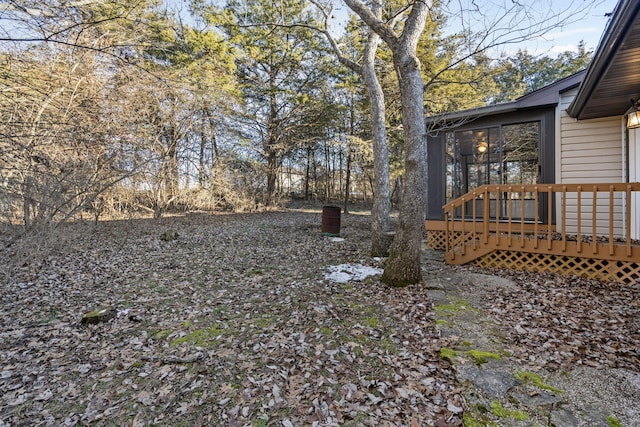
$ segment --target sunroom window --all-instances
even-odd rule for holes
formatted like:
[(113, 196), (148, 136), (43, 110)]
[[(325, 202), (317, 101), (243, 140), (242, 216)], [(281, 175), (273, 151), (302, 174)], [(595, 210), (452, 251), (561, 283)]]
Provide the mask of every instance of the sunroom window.
[[(450, 201), (484, 184), (538, 184), (540, 170), (539, 165), (540, 121), (530, 122), (451, 132), (446, 134), (446, 199)], [(532, 194), (525, 194), (520, 200), (525, 199), (525, 217), (532, 219), (535, 215)], [(504, 202), (499, 212), (507, 212), (507, 208), (518, 213), (522, 211), (521, 201)], [(495, 200), (490, 201), (492, 216), (496, 211)]]

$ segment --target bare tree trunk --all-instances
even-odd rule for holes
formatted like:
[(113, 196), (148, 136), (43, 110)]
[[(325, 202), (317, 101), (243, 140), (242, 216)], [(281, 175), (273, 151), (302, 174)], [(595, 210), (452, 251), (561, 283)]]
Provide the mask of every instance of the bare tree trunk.
[(216, 132), (216, 126), (213, 115), (212, 116), (211, 110), (207, 107), (206, 113), (209, 123), (210, 134), (212, 143), (211, 166), (215, 165), (219, 157), (219, 152), (217, 143)]
[(331, 168), (329, 150), (327, 141), (325, 139), (324, 144), (325, 170), (325, 187), (324, 196), (325, 202), (328, 202), (331, 196), (330, 189), (331, 185), (330, 176), (330, 172)]
[(309, 146), (307, 149), (307, 161), (305, 175), (305, 179), (304, 198), (305, 200), (309, 200), (309, 190), (310, 178), (311, 156), (312, 149)]
[(420, 252), (426, 208), (427, 174), (427, 155), (425, 139), (426, 130), (424, 117), (423, 96), (423, 83), (417, 58), (409, 52), (401, 52), (402, 57), (395, 60), (400, 64), (397, 70), (400, 82), (403, 124), (405, 137), (405, 181), (401, 197), (401, 207), (396, 235), (390, 250), (390, 256), (387, 262), (382, 278), (384, 282), (394, 286), (403, 286), (421, 281)]
[(314, 187), (313, 185), (314, 190), (312, 196), (312, 200), (316, 200), (316, 195), (319, 193), (318, 188), (318, 180), (317, 163), (314, 157), (313, 160), (313, 171)]
[(391, 196), (392, 203), (397, 209), (400, 205), (400, 196), (402, 189), (402, 177), (398, 175), (395, 182), (394, 189)]
[[(338, 199), (344, 187), (344, 153), (343, 146), (340, 146), (338, 152), (338, 177), (337, 194)], [(335, 164), (335, 159), (334, 162)]]
[(277, 143), (278, 139), (277, 122), (277, 102), (275, 93), (270, 93), (270, 103), (269, 120), (267, 132), (267, 137), (265, 150), (267, 163), (267, 193), (265, 205), (269, 206), (272, 204), (276, 188), (277, 168)]
[[(370, 101), (373, 144), (374, 165), (373, 204), (371, 212), (372, 221), (371, 226), (371, 256), (388, 256), (390, 240), (386, 238), (384, 233), (390, 230), (390, 199), (389, 156), (387, 146), (387, 141), (384, 93), (375, 72), (375, 59), (379, 37), (370, 27), (368, 39), (365, 49), (362, 68), (362, 74)], [(382, 9), (380, 1), (373, 1), (372, 11), (377, 18), (381, 19)]]
[[(371, 121), (373, 144), (374, 166), (375, 183), (373, 187), (374, 201), (372, 209), (372, 238), (371, 255), (376, 256), (386, 256), (388, 252), (389, 242), (385, 237), (384, 233), (390, 229), (390, 204), (389, 159), (386, 140), (386, 124), (384, 94), (375, 72), (375, 60), (378, 43), (380, 38), (378, 33), (371, 25), (364, 51), (362, 66), (343, 55), (338, 44), (327, 30), (322, 30), (341, 63), (360, 75), (364, 80), (371, 106)], [(373, 0), (372, 8), (369, 9), (357, 0), (362, 9), (366, 9), (373, 19), (381, 22), (382, 6), (379, 0)], [(353, 0), (347, 5), (358, 14), (355, 3)], [(327, 12), (313, 0), (312, 2), (328, 17)], [(364, 191), (366, 201), (366, 187)]]
[(275, 151), (272, 150), (267, 153), (267, 196), (266, 205), (268, 206), (272, 204), (275, 192), (276, 187), (277, 169), (277, 157)]
[(166, 177), (167, 181), (166, 181), (169, 204), (173, 203), (178, 194), (179, 180), (178, 153), (178, 138), (175, 129), (172, 127), (168, 129), (166, 137), (168, 144), (167, 156), (168, 168), (168, 173)]
[(202, 125), (200, 135), (199, 157), (198, 172), (198, 181), (200, 188), (204, 187), (206, 179), (206, 174), (205, 169), (206, 161), (205, 159), (206, 143), (205, 120), (203, 116), (202, 121)]
[(350, 197), (351, 173), (351, 163), (352, 161), (351, 148), (349, 144), (348, 149), (346, 163), (345, 191), (344, 206), (344, 214), (350, 213), (348, 211), (348, 204)]
[(211, 167), (213, 167), (218, 161), (220, 157), (219, 152), (217, 141), (216, 132), (215, 128), (212, 128), (211, 131), (212, 150), (211, 159)]
[[(338, 199), (340, 192), (340, 185), (339, 178), (340, 177), (336, 178), (337, 171), (336, 158), (336, 152), (332, 149), (331, 156), (332, 169), (331, 178), (331, 192), (334, 198)], [(336, 181), (338, 181), (338, 185), (336, 185)]]
[(400, 35), (396, 34), (391, 26), (384, 22), (360, 0), (345, 0), (346, 4), (372, 29), (382, 38), (392, 51), (394, 64), (398, 77), (401, 96), (403, 130), (405, 141), (405, 183), (402, 194), (400, 215), (395, 238), (391, 246), (390, 254), (381, 280), (393, 286), (404, 286), (421, 281), (420, 252), (423, 223), (426, 210), (427, 172), (427, 157), (425, 139), (426, 130), (424, 112), (423, 82), (420, 70), (420, 62), (417, 56), (417, 44), (425, 25), (431, 1), (427, 0), (413, 3)]
[[(348, 214), (348, 204), (350, 196), (351, 174), (352, 151), (351, 146), (351, 138), (347, 143), (346, 175), (345, 180), (344, 214)], [(349, 131), (350, 137), (355, 136), (355, 109), (353, 96), (352, 95), (350, 106), (350, 118)]]
[(32, 197), (33, 192), (33, 177), (27, 176), (23, 184), (23, 218), (25, 225), (26, 230), (32, 228), (32, 214), (31, 209), (34, 205), (34, 201)]

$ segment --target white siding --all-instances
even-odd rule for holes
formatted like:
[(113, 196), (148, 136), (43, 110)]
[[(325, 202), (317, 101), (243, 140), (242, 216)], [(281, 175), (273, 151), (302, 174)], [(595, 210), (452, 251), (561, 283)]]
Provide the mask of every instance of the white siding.
[[(561, 95), (559, 107), (556, 147), (556, 183), (594, 184), (599, 183), (620, 183), (625, 181), (623, 140), (624, 132), (622, 117), (619, 116), (579, 121), (570, 117), (565, 111), (577, 93), (577, 89), (573, 89)], [(609, 193), (597, 193), (597, 235), (609, 235)], [(582, 225), (580, 234), (591, 234), (593, 217), (593, 204), (592, 193), (583, 193), (581, 207)], [(567, 211), (566, 232), (574, 235), (577, 231), (577, 198), (575, 193), (567, 196)], [(624, 200), (622, 195), (617, 195), (614, 201), (614, 232), (618, 237), (623, 235), (623, 222)], [(556, 197), (556, 215), (560, 217), (560, 198)]]
[[(630, 135), (629, 140), (629, 182), (640, 182), (640, 129), (634, 129), (629, 131)], [(632, 207), (631, 224), (632, 238), (636, 239), (640, 239), (640, 194), (634, 193), (632, 196)]]

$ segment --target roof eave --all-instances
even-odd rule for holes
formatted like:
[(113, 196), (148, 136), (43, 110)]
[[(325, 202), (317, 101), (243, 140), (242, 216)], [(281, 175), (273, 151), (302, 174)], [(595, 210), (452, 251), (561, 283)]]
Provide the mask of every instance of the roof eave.
[(580, 83), (586, 70), (582, 70), (578, 72), (557, 81), (542, 88), (527, 94), (511, 102), (446, 113), (432, 116), (426, 117), (426, 122), (427, 126), (440, 125), (444, 125), (445, 127), (456, 126), (463, 122), (473, 121), (479, 118), (518, 111), (554, 107), (558, 104), (559, 99), (558, 94), (562, 93), (571, 88), (577, 87)]
[(472, 109), (458, 111), (432, 116), (426, 118), (427, 125), (437, 123), (455, 122), (459, 120), (474, 120), (480, 117), (515, 111), (517, 110), (517, 102), (512, 102), (488, 106), (480, 107)]
[(619, 48), (624, 37), (632, 23), (636, 15), (640, 3), (636, 0), (621, 0), (616, 10), (599, 43), (596, 53), (589, 66), (585, 77), (578, 91), (578, 93), (567, 109), (567, 113), (574, 118), (581, 119), (582, 114), (587, 102), (592, 95), (598, 84), (609, 67), (614, 56)]

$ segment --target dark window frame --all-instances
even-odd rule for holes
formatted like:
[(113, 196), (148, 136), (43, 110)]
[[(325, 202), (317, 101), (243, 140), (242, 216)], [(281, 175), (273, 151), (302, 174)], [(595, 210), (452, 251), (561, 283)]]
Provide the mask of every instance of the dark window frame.
[[(426, 137), (428, 158), (428, 203), (426, 209), (427, 213), (426, 218), (432, 220), (444, 220), (444, 215), (442, 208), (446, 201), (446, 149), (445, 132), (460, 131), (511, 125), (528, 122), (538, 121), (540, 125), (540, 137), (538, 150), (539, 178), (539, 184), (555, 183), (555, 122), (556, 118), (555, 105), (547, 105), (539, 108), (505, 112), (498, 114), (476, 117), (470, 117), (457, 126), (449, 123), (440, 124), (441, 130), (431, 130)], [(548, 211), (545, 206), (542, 212), (544, 216), (543, 220), (547, 220), (546, 216)], [(554, 211), (552, 221), (556, 218)]]

